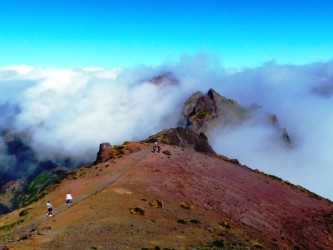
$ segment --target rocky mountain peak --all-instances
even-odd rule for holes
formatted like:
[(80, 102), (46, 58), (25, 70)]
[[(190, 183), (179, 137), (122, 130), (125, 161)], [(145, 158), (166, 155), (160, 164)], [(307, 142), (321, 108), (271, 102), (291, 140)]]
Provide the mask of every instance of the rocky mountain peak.
[(178, 85), (179, 83), (179, 81), (174, 74), (168, 71), (167, 71), (153, 77), (148, 81), (158, 86), (171, 86)]
[(178, 126), (192, 131), (198, 133), (203, 133), (208, 134), (213, 129), (217, 127), (223, 128), (224, 127), (234, 127), (244, 123), (247, 121), (251, 120), (255, 123), (261, 123), (272, 127), (280, 137), (285, 144), (290, 145), (292, 141), (286, 129), (279, 124), (277, 116), (263, 111), (262, 107), (257, 104), (253, 104), (248, 107), (245, 107), (241, 105), (236, 101), (225, 97), (221, 95), (213, 89), (209, 89), (207, 93), (197, 92), (193, 94), (185, 101), (181, 115), (178, 122)]
[(214, 101), (214, 100), (216, 101), (222, 99), (222, 96), (214, 90), (213, 89), (209, 89), (207, 93), (207, 95), (210, 99)]
[(232, 99), (228, 99), (222, 96), (214, 90), (210, 89), (206, 94), (200, 92), (196, 92), (190, 97), (187, 100), (184, 104), (183, 110), (178, 123), (178, 126), (188, 129), (198, 133), (207, 132), (211, 128), (219, 124), (226, 125), (237, 124), (245, 118), (246, 113), (246, 109)]

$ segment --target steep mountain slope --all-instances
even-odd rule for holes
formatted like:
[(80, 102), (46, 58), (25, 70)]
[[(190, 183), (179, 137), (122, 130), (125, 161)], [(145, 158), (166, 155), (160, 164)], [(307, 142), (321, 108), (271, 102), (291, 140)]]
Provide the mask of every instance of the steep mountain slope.
[(279, 124), (277, 116), (264, 112), (260, 106), (256, 104), (254, 104), (249, 107), (245, 107), (241, 105), (236, 101), (222, 96), (211, 88), (207, 93), (204, 94), (198, 91), (188, 98), (185, 102), (181, 115), (179, 119), (178, 126), (199, 133), (203, 132), (207, 134), (213, 129), (217, 127), (223, 128), (228, 127), (234, 127), (248, 121), (255, 124), (264, 124), (274, 129), (276, 134), (284, 141), (286, 145), (291, 145), (291, 139), (286, 129)]
[[(8, 128), (0, 128), (0, 214), (3, 214), (26, 205), (39, 198), (38, 191), (49, 187), (58, 181), (66, 171), (77, 167), (86, 163), (84, 160), (74, 159), (62, 154), (60, 155), (54, 155), (49, 159), (39, 159), (39, 154), (32, 145), (32, 139), (28, 133), (18, 133)], [(214, 153), (214, 151), (208, 144), (206, 136), (216, 127), (225, 126), (230, 126), (234, 127), (251, 119), (256, 123), (268, 123), (276, 133), (278, 138), (283, 138), (283, 145), (291, 146), (291, 140), (286, 130), (281, 127), (276, 116), (264, 113), (259, 107), (244, 107), (235, 101), (224, 97), (211, 89), (205, 94), (198, 92), (194, 93), (184, 104), (182, 115), (178, 125), (180, 128), (166, 135), (162, 139), (164, 143), (169, 143), (181, 146), (190, 145), (190, 143), (192, 148), (196, 147), (200, 151)], [(179, 81), (172, 73), (167, 71), (158, 75), (144, 80), (160, 87), (178, 85)], [(185, 138), (179, 138), (179, 133), (183, 134)], [(186, 132), (180, 131), (182, 127)], [(206, 141), (200, 140), (205, 137)], [(257, 116), (259, 112), (261, 115)]]
[(68, 170), (70, 170), (69, 166), (76, 167), (80, 164), (82, 165), (83, 161), (76, 163), (67, 157), (53, 157), (56, 159), (38, 159), (37, 153), (31, 145), (31, 139), (28, 134), (14, 132), (9, 129), (0, 129), (0, 210), (0, 214), (6, 213), (14, 209), (21, 207), (30, 203), (34, 200), (38, 198), (39, 191), (47, 188), (58, 181)]
[[(143, 142), (139, 143), (128, 143), (118, 146), (101, 147), (100, 160), (96, 163), (73, 171), (61, 182), (51, 188), (46, 196), (26, 207), (0, 217), (0, 233), (3, 245), (10, 249), (333, 249), (333, 203), (302, 188), (276, 178), (234, 163), (225, 157), (196, 151), (191, 148), (165, 144), (161, 143), (161, 153), (151, 153), (151, 144)], [(47, 219), (45, 204), (49, 199), (55, 207), (54, 217)], [(68, 191), (74, 196), (74, 204), (67, 208), (65, 204), (65, 196)]]

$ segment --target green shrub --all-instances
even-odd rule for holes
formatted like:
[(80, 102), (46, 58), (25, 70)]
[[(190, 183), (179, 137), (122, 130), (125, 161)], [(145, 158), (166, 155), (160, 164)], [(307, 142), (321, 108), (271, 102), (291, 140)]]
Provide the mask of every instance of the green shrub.
[(212, 244), (217, 247), (224, 247), (224, 241), (222, 240), (215, 240)]
[(191, 219), (190, 222), (194, 224), (199, 224), (199, 221), (196, 219)]
[(19, 220), (11, 224), (7, 224), (3, 226), (0, 227), (0, 231), (2, 230), (7, 231), (11, 229), (15, 226), (17, 226), (21, 224), (26, 220), (23, 219), (19, 219)]
[(185, 209), (189, 210), (191, 207), (190, 203), (186, 202), (182, 202), (180, 205), (180, 207), (181, 207)]
[(19, 213), (20, 218), (21, 217), (25, 216), (29, 214), (30, 210), (32, 210), (32, 208), (28, 208), (23, 210)]
[(220, 225), (227, 229), (230, 229), (231, 227), (229, 223), (225, 221), (222, 222), (218, 224)]
[(178, 219), (177, 222), (181, 224), (186, 224), (187, 222), (183, 219)]

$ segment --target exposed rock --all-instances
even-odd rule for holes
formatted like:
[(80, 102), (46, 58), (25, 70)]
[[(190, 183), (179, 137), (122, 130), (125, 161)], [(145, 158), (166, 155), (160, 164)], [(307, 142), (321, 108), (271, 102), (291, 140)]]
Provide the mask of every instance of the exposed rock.
[(191, 97), (188, 98), (184, 104), (183, 110), (178, 122), (178, 126), (188, 129), (197, 133), (203, 132), (207, 134), (216, 127), (225, 127), (236, 126), (250, 120), (256, 123), (263, 123), (273, 127), (280, 136), (283, 142), (290, 146), (292, 141), (286, 129), (280, 126), (277, 116), (263, 112), (262, 107), (257, 104), (253, 104), (249, 107), (245, 107), (233, 100), (222, 96), (211, 88), (206, 94), (199, 92), (194, 93)]
[(6, 243), (1, 243), (0, 246), (0, 250), (7, 250), (10, 248), (8, 248)]
[[(181, 128), (180, 126), (176, 128), (166, 129), (157, 134), (153, 135), (144, 141), (148, 143), (154, 143), (157, 139), (162, 143), (179, 146), (187, 148), (192, 148), (199, 152), (202, 152), (215, 154), (215, 152), (209, 144), (208, 140), (205, 134), (203, 133), (198, 134), (188, 129)], [(164, 145), (161, 145), (162, 150)]]
[(156, 85), (161, 86), (172, 86), (177, 85), (179, 84), (179, 80), (170, 72), (165, 72), (153, 77), (148, 81)]
[(185, 102), (182, 114), (179, 120), (178, 126), (184, 127), (189, 129), (197, 133), (206, 132), (211, 128), (217, 125), (228, 125), (237, 124), (246, 119), (247, 114), (247, 110), (235, 101), (231, 99), (228, 99), (220, 95), (214, 90), (210, 89), (205, 95), (200, 92), (196, 92)]
[(153, 199), (153, 200), (149, 202), (149, 205), (155, 208), (163, 208), (163, 202), (157, 199)]
[(191, 204), (188, 202), (182, 202), (180, 205), (181, 208), (189, 210), (190, 208), (191, 210)]
[(169, 150), (165, 150), (161, 152), (164, 153), (162, 154), (169, 155), (170, 157), (171, 153)]
[(131, 214), (140, 215), (144, 215), (145, 214), (145, 210), (141, 208), (137, 207), (133, 208), (131, 208), (130, 211)]
[(111, 144), (107, 142), (102, 142), (104, 143), (101, 143), (99, 147), (99, 151), (97, 152), (97, 156), (95, 162), (95, 163), (99, 163), (102, 162), (103, 156), (105, 149), (113, 147), (112, 146)]
[(29, 238), (33, 235), (38, 235), (39, 233), (39, 229), (36, 227), (34, 227), (29, 230), (31, 231), (21, 231), (17, 232), (17, 233), (14, 238), (15, 242), (16, 241), (24, 240)]

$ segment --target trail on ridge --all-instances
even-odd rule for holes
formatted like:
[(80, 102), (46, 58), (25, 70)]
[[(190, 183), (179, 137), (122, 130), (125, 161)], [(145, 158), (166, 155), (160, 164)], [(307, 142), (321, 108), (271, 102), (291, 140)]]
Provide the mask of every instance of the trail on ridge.
[[(75, 198), (75, 203), (69, 206), (67, 204), (63, 204), (59, 206), (53, 210), (54, 214), (55, 215), (59, 214), (67, 208), (74, 206), (79, 202), (101, 191), (119, 179), (123, 175), (129, 171), (132, 168), (146, 157), (150, 152), (150, 148), (148, 147), (142, 150), (140, 155), (135, 158), (132, 162), (124, 166), (114, 174), (102, 182), (94, 188), (82, 194)], [(39, 223), (48, 219), (45, 215), (41, 215), (29, 223), (30, 224), (23, 225), (14, 230), (9, 238), (13, 238), (15, 240), (19, 240), (31, 235), (35, 233), (38, 229), (38, 223)]]

